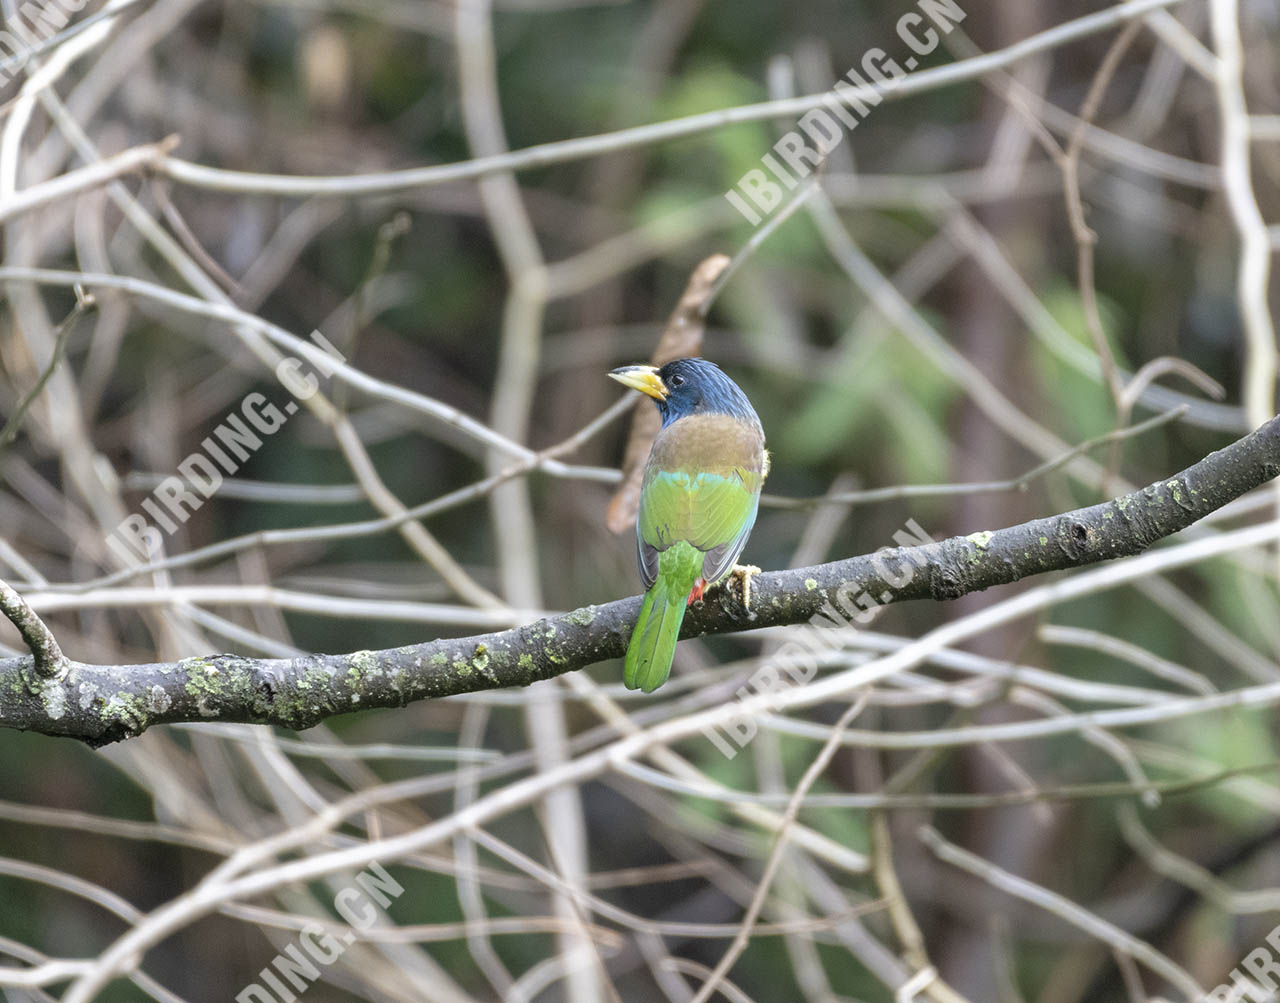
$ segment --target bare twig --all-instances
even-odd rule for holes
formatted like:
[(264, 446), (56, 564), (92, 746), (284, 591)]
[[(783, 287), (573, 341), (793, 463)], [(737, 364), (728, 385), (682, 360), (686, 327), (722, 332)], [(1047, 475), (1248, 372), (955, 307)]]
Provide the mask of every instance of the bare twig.
[(178, 136), (170, 136), (158, 142), (129, 149), (109, 158), (68, 172), (48, 181), (21, 190), (8, 197), (0, 208), (0, 225), (46, 205), (64, 200), (101, 186), (124, 175), (149, 169), (162, 157), (178, 145)]
[(1037, 906), (1110, 945), (1118, 951), (1140, 962), (1175, 986), (1191, 1000), (1202, 999), (1203, 990), (1189, 973), (1153, 947), (1079, 905), (1051, 891), (1010, 873), (946, 840), (933, 827), (923, 826), (918, 833), (921, 841), (942, 860), (964, 870), (998, 889)]
[(1221, 151), (1223, 184), (1230, 212), (1241, 242), (1241, 257), (1237, 278), (1237, 291), (1247, 350), (1244, 375), (1245, 408), (1251, 422), (1258, 423), (1275, 413), (1276, 374), (1280, 358), (1269, 303), (1271, 248), (1266, 225), (1254, 193), (1251, 172), (1251, 134), (1243, 81), (1244, 61), (1239, 22), (1240, 12), (1237, 0), (1211, 0), (1210, 9), (1213, 34), (1217, 54), (1215, 84), (1221, 119)]
[(65, 671), (69, 664), (52, 632), (19, 594), (5, 582), (0, 581), (0, 610), (16, 627), (32, 652), (32, 658), (36, 674), (46, 680), (55, 680)]
[(55, 331), (54, 346), (50, 361), (33, 386), (20, 400), (0, 431), (0, 450), (12, 444), (17, 437), (23, 420), (31, 406), (41, 393), (65, 355), (67, 342), (81, 315), (95, 304), (94, 297), (76, 286), (76, 304)]
[(1140, 423), (1111, 431), (1084, 441), (1061, 454), (1015, 477), (1000, 481), (973, 483), (922, 485), (902, 485), (891, 487), (832, 493), (810, 498), (795, 499), (763, 494), (761, 501), (762, 506), (785, 509), (805, 509), (827, 505), (860, 505), (900, 498), (923, 498), (1025, 490), (1030, 483), (1062, 467), (1077, 456), (1083, 455), (1102, 445), (1123, 440), (1181, 418), (1187, 412), (1184, 405)]
[(1086, 222), (1079, 180), (1080, 159), (1088, 126), (1092, 123), (1105, 92), (1121, 60), (1142, 26), (1141, 21), (1133, 21), (1126, 25), (1113, 41), (1093, 79), (1078, 116), (1078, 122), (1058, 162), (1063, 174), (1066, 200), (1071, 228), (1076, 243), (1078, 278), (1087, 326), (1102, 364), (1103, 379), (1112, 396), (1115, 406), (1119, 410), (1123, 388), (1098, 306), (1094, 270), (1094, 247), (1098, 237)]
[(739, 932), (695, 996), (692, 1003), (707, 1003), (719, 987), (736, 961), (747, 947), (755, 924), (763, 908), (772, 884), (782, 862), (795, 820), (809, 790), (825, 770), (839, 748), (839, 739), (844, 729), (860, 714), (867, 704), (867, 697), (864, 692), (848, 706), (833, 728), (832, 736), (809, 765), (790, 797), (773, 847), (767, 860), (755, 894), (742, 921)]
[[(231, 171), (207, 167), (169, 157), (163, 160), (159, 169), (178, 182), (214, 190), (292, 196), (319, 195), (349, 197), (402, 190), (481, 177), (503, 170), (527, 170), (686, 137), (741, 123), (795, 117), (824, 106), (831, 96), (827, 92), (692, 115), (674, 120), (584, 138), (544, 144), (502, 154), (475, 158), (461, 163), (345, 177), (292, 177)], [(1000, 50), (909, 75), (891, 86), (871, 85), (849, 89), (846, 99), (872, 102), (928, 92), (966, 80), (978, 78), (1073, 41), (1096, 34), (1181, 0), (1129, 0), (1101, 11), (1062, 24)]]

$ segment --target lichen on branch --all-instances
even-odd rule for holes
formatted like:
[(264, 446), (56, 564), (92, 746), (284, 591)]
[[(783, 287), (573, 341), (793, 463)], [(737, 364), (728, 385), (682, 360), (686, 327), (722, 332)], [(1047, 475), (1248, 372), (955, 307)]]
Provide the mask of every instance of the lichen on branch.
[[(304, 729), (337, 714), (495, 688), (524, 686), (624, 654), (641, 600), (638, 596), (580, 609), (507, 630), (472, 637), (441, 639), (394, 649), (264, 660), (227, 654), (140, 665), (97, 665), (66, 661), (64, 670), (52, 678), (34, 671), (32, 657), (0, 659), (0, 726), (72, 737), (97, 745), (132, 737), (157, 724), (198, 721), (246, 722)], [(729, 590), (717, 590), (688, 611), (680, 636), (720, 634), (806, 622), (850, 596), (869, 595), (892, 602), (920, 599), (947, 600), (1027, 577), (1138, 554), (1280, 474), (1280, 417), (1177, 474), (1111, 501), (1009, 527), (802, 568), (760, 574), (753, 578), (750, 612)]]

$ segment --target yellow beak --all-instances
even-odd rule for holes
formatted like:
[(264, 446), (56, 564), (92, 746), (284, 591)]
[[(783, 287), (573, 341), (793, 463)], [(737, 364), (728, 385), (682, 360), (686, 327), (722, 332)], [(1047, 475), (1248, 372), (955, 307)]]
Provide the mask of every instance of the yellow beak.
[(665, 400), (669, 395), (670, 391), (659, 376), (657, 368), (643, 365), (633, 365), (619, 368), (610, 372), (609, 376), (626, 386), (641, 392), (657, 400)]

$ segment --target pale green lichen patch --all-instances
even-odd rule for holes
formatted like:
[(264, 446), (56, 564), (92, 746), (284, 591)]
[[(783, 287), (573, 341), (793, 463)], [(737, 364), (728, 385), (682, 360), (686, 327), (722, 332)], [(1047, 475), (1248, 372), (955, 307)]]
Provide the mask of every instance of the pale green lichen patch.
[(298, 684), (300, 688), (311, 689), (322, 693), (329, 689), (331, 678), (330, 674), (323, 666), (313, 666), (304, 672)]
[(966, 539), (980, 549), (985, 549), (988, 545), (993, 535), (991, 531), (980, 531), (968, 535)]
[(811, 578), (807, 578), (804, 583), (806, 590), (813, 591), (818, 588), (818, 583), (816, 579)]
[(347, 655), (348, 670), (346, 676), (348, 686), (351, 691), (353, 702), (359, 702), (359, 691), (365, 684), (369, 676), (380, 672), (380, 667), (376, 654), (367, 650), (361, 650)]
[(580, 626), (588, 626), (593, 623), (596, 618), (597, 613), (597, 609), (593, 604), (589, 606), (569, 612), (563, 618), (568, 622)]
[(235, 658), (231, 656), (218, 656), (221, 667), (208, 658), (188, 658), (178, 663), (180, 670), (186, 673), (185, 691), (195, 702), (198, 713), (206, 717), (218, 717), (220, 706), (233, 706), (246, 700), (252, 702), (256, 694), (252, 693), (253, 685), (252, 660)]
[[(358, 693), (364, 681), (366, 676), (378, 668), (376, 658), (373, 652), (366, 650), (361, 650), (352, 653), (347, 656), (348, 669), (346, 675), (347, 685), (353, 693)], [(358, 695), (354, 698), (358, 701)]]
[(441, 666), (447, 664), (448, 658), (446, 654), (442, 652), (438, 652), (431, 656), (430, 661), (432, 665)]
[(217, 711), (210, 706), (210, 700), (222, 695), (222, 681), (218, 678), (220, 674), (216, 666), (201, 658), (189, 658), (179, 663), (181, 668), (186, 672), (187, 679), (185, 687), (189, 695), (195, 699), (199, 712), (204, 716), (216, 716)]
[(1048, 537), (1044, 536), (1039, 536), (1039, 542), (1041, 546), (1047, 546), (1049, 542)]
[(374, 652), (367, 650), (360, 650), (347, 655), (347, 660), (351, 671), (363, 675), (376, 670), (378, 666), (377, 658)]
[(527, 653), (523, 653), (519, 656), (517, 664), (520, 669), (529, 669), (533, 667), (533, 660), (531, 655)]
[(101, 712), (101, 718), (104, 722), (119, 723), (131, 733), (140, 733), (146, 724), (145, 704), (143, 698), (139, 697), (115, 694), (106, 703)]

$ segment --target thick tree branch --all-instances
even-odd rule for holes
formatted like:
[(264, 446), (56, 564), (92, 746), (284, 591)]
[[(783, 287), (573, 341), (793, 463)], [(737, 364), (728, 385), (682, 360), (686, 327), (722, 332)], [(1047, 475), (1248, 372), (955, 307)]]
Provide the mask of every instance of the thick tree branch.
[[(395, 649), (274, 660), (222, 655), (143, 665), (109, 666), (70, 662), (57, 678), (42, 677), (29, 657), (0, 660), (0, 726), (79, 738), (95, 746), (131, 737), (156, 724), (192, 721), (254, 722), (303, 729), (336, 714), (494, 688), (528, 684), (623, 655), (641, 599), (633, 597), (585, 608), (509, 630), (463, 638), (443, 639)], [(925, 598), (947, 600), (1030, 576), (1137, 554), (1280, 474), (1280, 417), (1176, 475), (1112, 501), (1007, 528), (810, 567), (762, 574), (754, 578), (751, 614), (725, 589), (689, 610), (682, 637), (803, 623), (833, 606), (854, 612), (860, 600), (879, 604)]]

